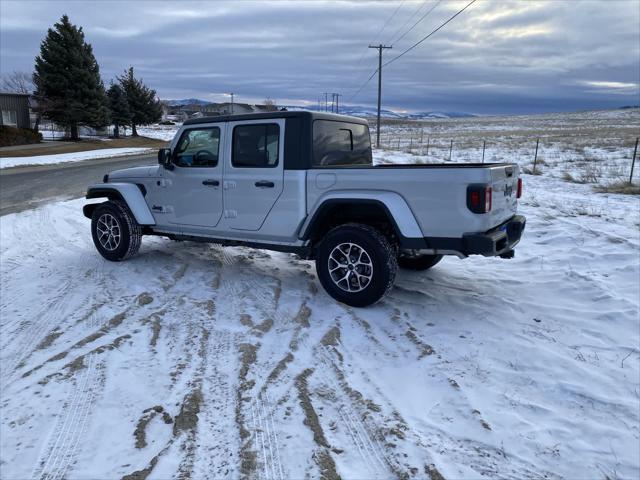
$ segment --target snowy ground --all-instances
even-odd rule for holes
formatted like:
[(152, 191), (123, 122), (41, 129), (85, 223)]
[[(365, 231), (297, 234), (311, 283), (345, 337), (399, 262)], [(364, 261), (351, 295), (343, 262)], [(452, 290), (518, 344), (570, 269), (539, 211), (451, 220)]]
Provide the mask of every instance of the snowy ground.
[(181, 124), (171, 125), (156, 125), (158, 124), (144, 127), (139, 127), (137, 130), (139, 135), (150, 138), (167, 141), (171, 141), (174, 137), (176, 132), (181, 126)]
[(112, 148), (110, 149), (101, 149), (68, 153), (60, 154), (43, 155), (24, 157), (6, 157), (0, 158), (0, 168), (5, 168), (29, 165), (44, 165), (97, 159), (117, 157), (128, 155), (134, 155), (152, 152), (155, 149), (149, 148)]
[[(3, 478), (120, 478), (138, 471), (136, 478), (318, 478), (430, 478), (559, 478), (637, 478), (640, 473), (640, 201), (637, 196), (594, 194), (590, 186), (568, 182), (549, 173), (539, 176), (526, 175), (521, 210), (529, 222), (515, 259), (448, 258), (427, 273), (400, 272), (394, 289), (384, 301), (368, 309), (352, 309), (335, 303), (320, 287), (312, 263), (291, 255), (145, 237), (139, 256), (120, 264), (107, 263), (94, 251), (87, 221), (81, 214), (82, 200), (51, 204), (36, 210), (0, 217), (0, 389), (0, 471)], [(375, 152), (396, 163), (403, 153)]]

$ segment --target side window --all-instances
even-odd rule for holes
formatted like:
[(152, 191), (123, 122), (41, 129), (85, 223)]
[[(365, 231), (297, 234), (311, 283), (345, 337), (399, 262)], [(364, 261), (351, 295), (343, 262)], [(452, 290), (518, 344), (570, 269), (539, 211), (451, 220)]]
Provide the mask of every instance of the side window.
[(174, 161), (177, 166), (182, 167), (214, 167), (218, 165), (220, 136), (220, 129), (217, 127), (208, 127), (206, 128), (197, 128), (185, 130), (181, 136), (174, 153)]
[(278, 166), (279, 157), (279, 124), (255, 124), (253, 125), (242, 125), (234, 127), (233, 134), (232, 164), (234, 167), (255, 168), (268, 168)]
[(316, 120), (313, 124), (313, 136), (314, 140), (313, 151), (313, 166), (341, 166), (364, 165), (372, 165), (372, 157), (369, 132), (367, 125), (327, 120)]
[(17, 112), (13, 110), (2, 110), (2, 123), (3, 125), (12, 126), (17, 126)]

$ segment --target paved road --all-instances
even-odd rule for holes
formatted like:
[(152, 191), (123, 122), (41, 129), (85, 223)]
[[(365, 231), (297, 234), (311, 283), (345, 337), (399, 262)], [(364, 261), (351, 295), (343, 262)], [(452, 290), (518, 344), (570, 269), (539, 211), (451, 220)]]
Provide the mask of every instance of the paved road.
[(87, 185), (101, 182), (104, 174), (112, 170), (134, 166), (155, 164), (157, 160), (156, 154), (140, 156), (132, 156), (50, 165), (35, 166), (0, 169), (0, 215), (18, 212), (35, 207), (43, 203), (55, 200), (78, 198), (84, 195)]

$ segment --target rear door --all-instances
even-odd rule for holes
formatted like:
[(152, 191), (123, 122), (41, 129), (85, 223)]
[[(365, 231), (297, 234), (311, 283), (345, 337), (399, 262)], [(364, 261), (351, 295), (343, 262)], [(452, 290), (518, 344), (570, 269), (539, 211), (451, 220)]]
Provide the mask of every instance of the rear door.
[(491, 167), (492, 191), (492, 205), (490, 213), (491, 222), (492, 226), (496, 226), (506, 221), (517, 213), (517, 189), (519, 170), (517, 165), (503, 165)]
[(196, 125), (183, 131), (173, 150), (173, 170), (164, 170), (161, 182), (164, 187), (164, 204), (159, 208), (166, 208), (170, 224), (206, 227), (215, 227), (221, 219), (223, 210), (222, 180), (223, 164), (220, 157), (224, 144), (225, 123), (204, 126)]
[(255, 231), (259, 230), (271, 209), (283, 190), (283, 176), (284, 132), (285, 124), (284, 119), (261, 120), (229, 122), (228, 128), (229, 140), (226, 147), (224, 178), (224, 209), (225, 221), (230, 229)]

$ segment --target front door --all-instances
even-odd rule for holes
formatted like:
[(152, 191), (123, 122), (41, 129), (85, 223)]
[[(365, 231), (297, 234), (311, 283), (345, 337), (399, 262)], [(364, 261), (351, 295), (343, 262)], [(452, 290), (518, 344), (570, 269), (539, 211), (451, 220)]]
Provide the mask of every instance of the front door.
[(224, 142), (224, 123), (219, 125), (197, 126), (184, 130), (175, 146), (172, 154), (175, 167), (173, 170), (164, 170), (163, 179), (166, 195), (163, 203), (170, 223), (189, 226), (214, 227), (218, 224), (222, 216), (223, 207), (222, 186), (222, 174), (223, 164), (219, 160)]
[(255, 231), (259, 230), (283, 189), (284, 119), (261, 120), (230, 122), (228, 131), (231, 141), (227, 142), (225, 159), (224, 186), (224, 207), (225, 221), (230, 229)]

